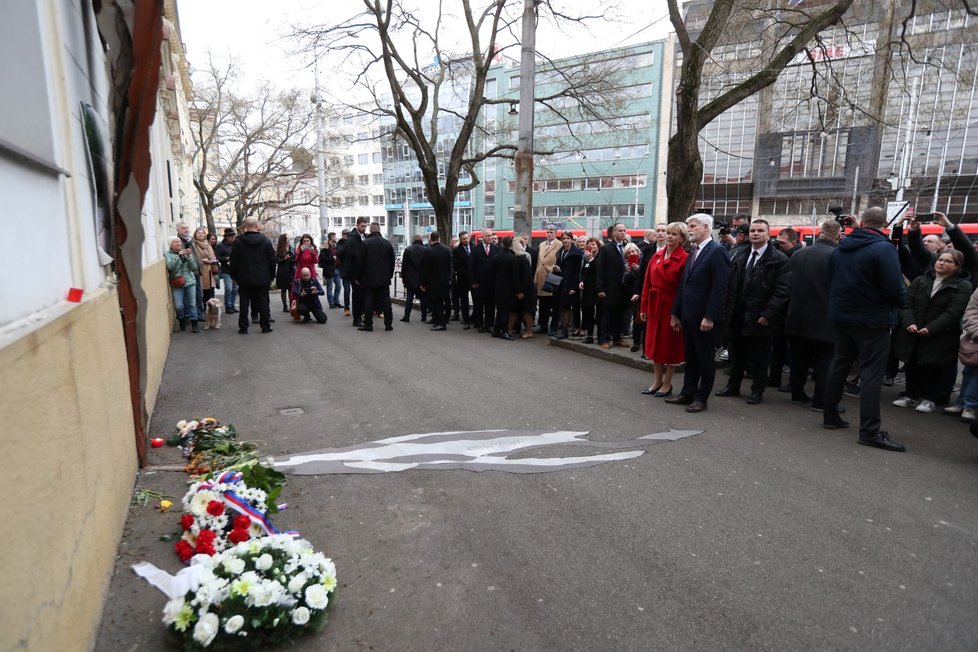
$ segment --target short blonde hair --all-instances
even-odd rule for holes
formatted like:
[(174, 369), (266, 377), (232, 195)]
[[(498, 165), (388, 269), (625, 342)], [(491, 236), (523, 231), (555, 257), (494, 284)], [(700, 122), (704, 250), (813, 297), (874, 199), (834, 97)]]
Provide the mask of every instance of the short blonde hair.
[(630, 242), (624, 246), (624, 254), (626, 257), (630, 254), (634, 253), (641, 254), (641, 251), (637, 244)]
[(688, 238), (688, 230), (687, 225), (683, 222), (672, 222), (666, 226), (666, 233), (677, 233), (681, 235), (684, 243)]

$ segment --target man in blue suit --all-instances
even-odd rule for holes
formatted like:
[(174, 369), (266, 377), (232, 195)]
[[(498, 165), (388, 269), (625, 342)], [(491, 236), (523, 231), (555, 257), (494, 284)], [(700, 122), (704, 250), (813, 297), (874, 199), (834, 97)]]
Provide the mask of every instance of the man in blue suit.
[(671, 325), (674, 330), (683, 332), (686, 360), (684, 384), (679, 394), (665, 400), (669, 403), (685, 405), (687, 412), (693, 413), (705, 411), (715, 378), (715, 349), (722, 332), (723, 308), (730, 272), (730, 264), (727, 251), (712, 240), (713, 217), (709, 214), (697, 213), (686, 219), (690, 242), (694, 245), (685, 267), (671, 315)]

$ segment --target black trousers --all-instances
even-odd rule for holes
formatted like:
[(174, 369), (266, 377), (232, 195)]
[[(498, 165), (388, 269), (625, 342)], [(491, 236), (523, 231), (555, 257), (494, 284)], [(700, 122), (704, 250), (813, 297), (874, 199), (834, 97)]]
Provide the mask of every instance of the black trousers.
[(467, 279), (456, 279), (452, 288), (452, 312), (460, 317), (461, 321), (467, 323), (470, 319), (469, 285)]
[(916, 400), (926, 399), (942, 405), (949, 403), (950, 392), (945, 390), (945, 384), (944, 379), (947, 375), (947, 366), (922, 365), (912, 358), (905, 363), (906, 389), (906, 396)]
[(553, 334), (556, 330), (556, 323), (555, 319), (557, 311), (555, 309), (556, 297), (552, 296), (538, 296), (538, 328), (545, 330)]
[(488, 329), (493, 327), (495, 314), (495, 307), (492, 288), (486, 290), (479, 288), (473, 290), (473, 308), (472, 323), (480, 328)]
[(825, 404), (825, 386), (834, 351), (834, 344), (830, 342), (824, 342), (796, 336), (789, 336), (789, 342), (792, 352), (792, 357), (789, 381), (793, 398), (801, 398), (805, 393), (805, 387), (810, 369), (814, 369), (814, 387), (812, 395), (812, 407), (823, 408)]
[(429, 307), (427, 295), (419, 290), (419, 288), (411, 288), (406, 288), (404, 317), (409, 318), (412, 312), (414, 304), (414, 299), (418, 297), (420, 304), (420, 308), (422, 321), (426, 319)]
[(771, 358), (771, 335), (744, 335), (739, 327), (731, 330), (729, 355), (731, 360), (729, 386), (739, 389), (744, 376), (745, 370), (750, 370), (752, 377), (751, 394), (762, 394), (767, 386), (768, 374), (768, 368)]
[(325, 324), (327, 320), (327, 314), (320, 308), (315, 308), (304, 302), (297, 302), (297, 311), (299, 315), (305, 319), (310, 317), (310, 314), (319, 324)]
[(362, 321), (364, 310), (364, 301), (365, 289), (358, 282), (352, 282), (352, 313), (354, 326)]
[(787, 345), (787, 339), (784, 332), (783, 324), (777, 324), (772, 334), (771, 341), (770, 372), (768, 376), (769, 385), (773, 387), (780, 387), (782, 384), (783, 370), (786, 360), (790, 361), (790, 352)]
[[(448, 314), (446, 309), (448, 305), (446, 298), (442, 297), (429, 299), (428, 306), (431, 310), (432, 318), (431, 323), (436, 326), (447, 326), (448, 320)], [(424, 308), (421, 313), (424, 314)]]
[(598, 335), (599, 343), (604, 343), (610, 341), (616, 341), (622, 339), (625, 316), (625, 312), (630, 309), (630, 303), (624, 303), (615, 305), (603, 305), (601, 311), (601, 327)]
[(598, 337), (600, 340), (602, 331), (601, 322), (603, 312), (600, 304), (584, 302), (582, 304), (581, 327), (589, 337), (593, 335), (596, 326)]
[(826, 382), (826, 393), (823, 419), (827, 421), (839, 418), (838, 406), (843, 394), (846, 379), (855, 362), (859, 360), (860, 390), (860, 415), (859, 436), (868, 438), (877, 436), (881, 428), (880, 395), (890, 342), (890, 329), (886, 327), (874, 327), (856, 324), (838, 323), (836, 327), (836, 339), (833, 357)]
[(700, 330), (701, 319), (694, 321), (683, 321), (682, 325), (686, 360), (685, 364), (684, 383), (681, 392), (682, 396), (706, 403), (712, 392), (716, 374), (715, 361), (715, 343), (721, 335), (723, 328), (723, 324), (717, 323), (711, 331), (705, 332)]
[(270, 315), (269, 296), (270, 286), (257, 287), (247, 286), (239, 286), (238, 290), (240, 303), (239, 314), (239, 330), (247, 331), (250, 324), (249, 316), (252, 310), (258, 313), (261, 330), (266, 331), (270, 329)]
[(372, 327), (374, 309), (383, 313), (385, 327), (392, 326), (393, 320), (390, 292), (389, 286), (379, 287), (361, 288), (363, 295), (363, 322), (364, 326)]

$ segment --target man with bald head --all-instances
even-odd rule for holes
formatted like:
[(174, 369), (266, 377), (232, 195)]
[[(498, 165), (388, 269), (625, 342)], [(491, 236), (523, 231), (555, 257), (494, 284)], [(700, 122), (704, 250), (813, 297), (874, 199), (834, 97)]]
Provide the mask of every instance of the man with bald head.
[(858, 360), (860, 379), (860, 419), (858, 444), (902, 453), (906, 447), (891, 439), (886, 431), (881, 430), (880, 395), (890, 341), (890, 329), (896, 326), (897, 310), (904, 306), (906, 293), (896, 249), (882, 232), (886, 219), (885, 209), (871, 206), (860, 215), (860, 227), (845, 237), (831, 255), (828, 316), (835, 326), (834, 354), (826, 382), (823, 427), (829, 429), (846, 428), (849, 424), (840, 417), (839, 408), (846, 378), (854, 363)]
[(246, 335), (248, 331), (250, 310), (253, 305), (259, 315), (259, 321), (262, 333), (270, 333), (269, 294), (271, 282), (275, 275), (276, 267), (275, 252), (269, 240), (261, 232), (261, 227), (258, 219), (250, 217), (244, 221), (242, 234), (236, 238), (232, 246), (229, 261), (230, 274), (237, 284), (240, 298), (239, 333)]

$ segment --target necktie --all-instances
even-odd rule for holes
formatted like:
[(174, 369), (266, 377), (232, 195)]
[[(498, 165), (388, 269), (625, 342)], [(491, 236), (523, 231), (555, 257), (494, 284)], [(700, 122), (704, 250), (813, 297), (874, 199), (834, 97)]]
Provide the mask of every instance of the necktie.
[(618, 247), (619, 254), (623, 257), (624, 257), (623, 250), (623, 245), (622, 243), (618, 243), (617, 247)]
[(468, 256), (469, 252), (470, 254), (469, 245), (465, 245), (465, 251)]
[(698, 245), (692, 249), (693, 250), (687, 266), (690, 271), (694, 264), (697, 259), (700, 249)]
[(490, 246), (491, 245), (487, 244), (485, 246), (485, 252), (488, 257), (490, 250)]
[(758, 255), (758, 250), (753, 250), (751, 257), (746, 268), (746, 274), (749, 276), (752, 269), (757, 259)]

